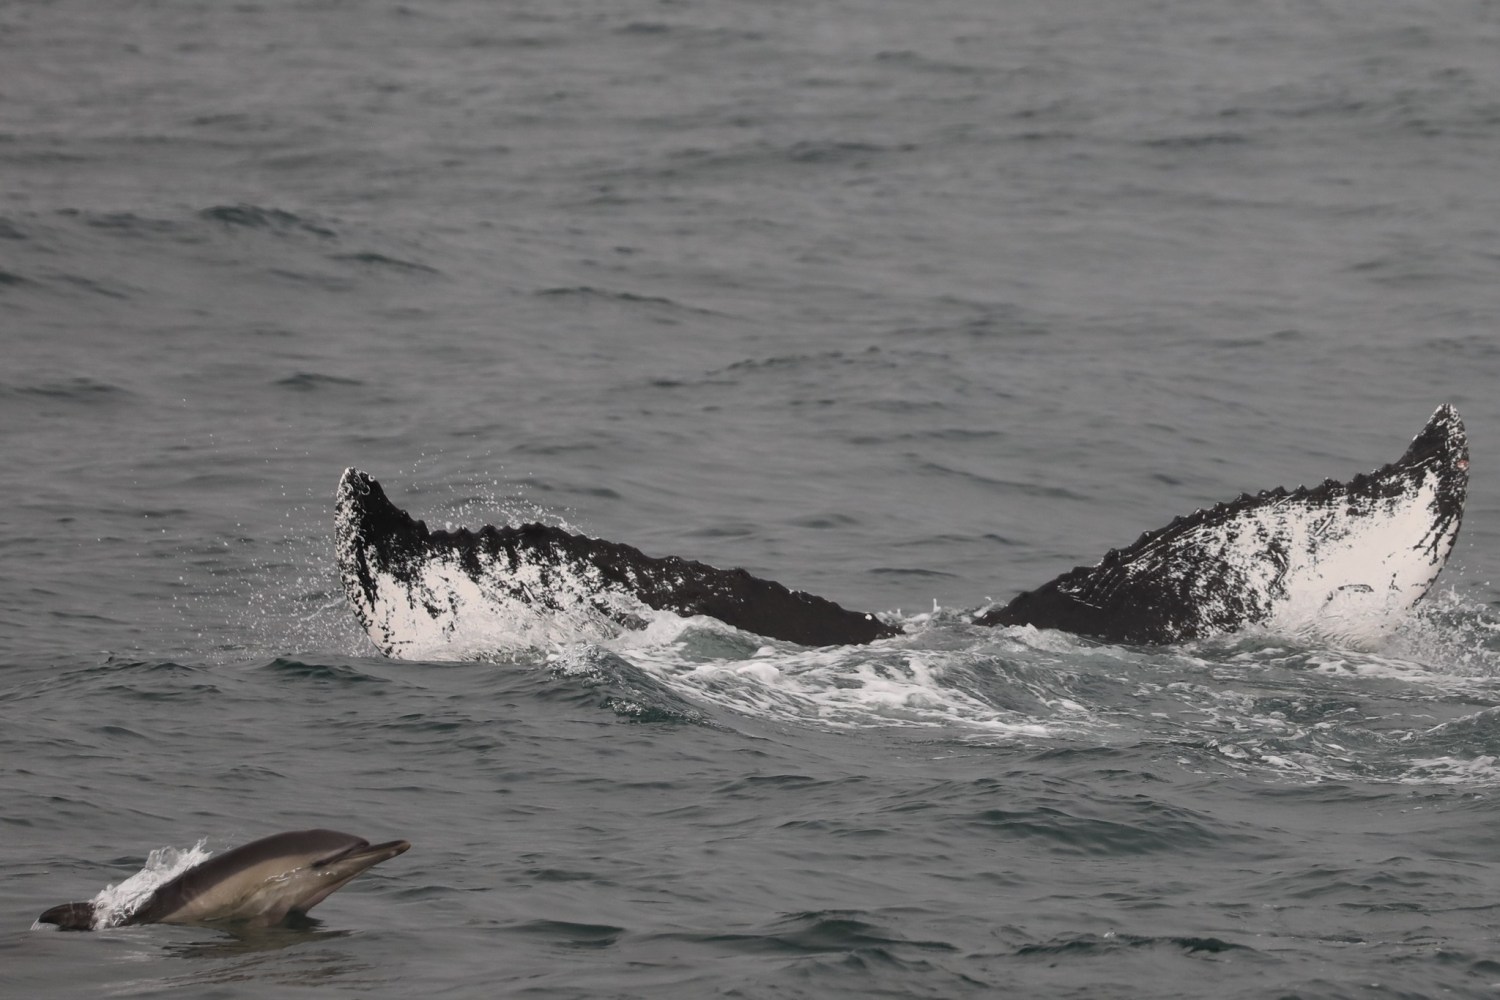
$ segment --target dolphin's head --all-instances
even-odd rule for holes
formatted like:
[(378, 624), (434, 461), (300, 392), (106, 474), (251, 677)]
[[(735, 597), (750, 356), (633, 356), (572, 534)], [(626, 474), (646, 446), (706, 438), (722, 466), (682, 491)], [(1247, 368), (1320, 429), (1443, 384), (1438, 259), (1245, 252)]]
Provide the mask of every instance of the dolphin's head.
[(287, 885), (298, 889), (291, 896), (293, 900), (287, 909), (287, 913), (304, 913), (370, 867), (403, 853), (411, 847), (410, 842), (402, 839), (372, 845), (367, 840), (352, 838), (355, 842), (331, 850), (300, 868), (281, 876), (277, 881), (284, 879)]

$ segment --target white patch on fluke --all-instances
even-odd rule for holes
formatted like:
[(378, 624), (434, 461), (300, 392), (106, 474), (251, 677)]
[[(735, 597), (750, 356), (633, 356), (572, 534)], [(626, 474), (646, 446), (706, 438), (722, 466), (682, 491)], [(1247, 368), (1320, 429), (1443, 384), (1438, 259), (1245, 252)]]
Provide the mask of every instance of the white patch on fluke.
[[(1321, 637), (1348, 644), (1367, 644), (1384, 637), (1427, 591), (1442, 568), (1458, 529), (1456, 520), (1436, 529), (1432, 512), (1437, 504), (1438, 474), (1428, 469), (1418, 488), (1385, 498), (1345, 497), (1336, 505), (1304, 503), (1294, 494), (1242, 513), (1227, 522), (1203, 526), (1170, 541), (1180, 565), (1160, 565), (1148, 551), (1137, 557), (1140, 572), (1195, 575), (1209, 557), (1222, 564), (1238, 585), (1229, 597), (1239, 602), (1246, 593), (1257, 595), (1270, 612), (1263, 626), (1279, 634)], [(1218, 621), (1231, 611), (1223, 595), (1207, 589), (1194, 607), (1202, 622)], [(1280, 552), (1281, 560), (1267, 559), (1267, 551)]]
[(975, 618), (976, 624), (1008, 626), (1028, 624), (1126, 644), (1163, 645), (1258, 627), (1288, 634), (1365, 642), (1390, 628), (1431, 586), (1451, 551), (1461, 521), (1468, 476), (1467, 445), (1461, 421), (1451, 406), (1440, 406), (1397, 461), (1343, 483), (1329, 479), (1318, 487), (1269, 490), (1196, 511), (1107, 554), (1093, 566), (1080, 566)]
[[(591, 567), (575, 567), (555, 562), (542, 565), (524, 556), (515, 566), (498, 566), (496, 556), (482, 555), (478, 577), (466, 569), (450, 553), (433, 553), (405, 581), (388, 572), (371, 569), (379, 599), (365, 609), (369, 617), (368, 630), (390, 657), (409, 659), (467, 659), (611, 638), (622, 628), (599, 609), (613, 604), (623, 613), (653, 614), (638, 602), (605, 586)], [(378, 563), (372, 550), (366, 559), (372, 567)]]

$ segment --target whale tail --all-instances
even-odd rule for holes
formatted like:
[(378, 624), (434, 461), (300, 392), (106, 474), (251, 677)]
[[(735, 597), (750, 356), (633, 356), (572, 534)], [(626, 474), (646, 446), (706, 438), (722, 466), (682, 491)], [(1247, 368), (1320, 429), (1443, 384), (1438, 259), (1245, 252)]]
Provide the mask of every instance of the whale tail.
[[(1427, 592), (1450, 555), (1462, 518), (1468, 478), (1468, 453), (1463, 424), (1454, 408), (1444, 404), (1396, 462), (1343, 483), (1330, 480), (1314, 488), (1263, 491), (1181, 517), (1088, 567), (1079, 567), (974, 618), (978, 625), (1029, 625), (1131, 644), (1173, 643), (1258, 625), (1298, 635), (1309, 631), (1349, 639), (1383, 629)], [(814, 646), (867, 643), (902, 631), (876, 618), (750, 575), (673, 557), (653, 558), (634, 548), (538, 524), (436, 532), (392, 504), (376, 480), (353, 468), (344, 471), (336, 492), (336, 550), (343, 585), (358, 618), (380, 651), (394, 657), (475, 655), (514, 645), (545, 645), (556, 639), (602, 638), (642, 624), (652, 611), (709, 616), (758, 635)]]
[(1397, 461), (1346, 482), (1327, 481), (1315, 488), (1265, 491), (1197, 511), (1139, 539), (1129, 547), (1108, 552), (1097, 565), (1077, 568), (976, 618), (979, 625), (1028, 625), (1060, 629), (1113, 642), (1139, 644), (1172, 643), (1258, 625), (1293, 634), (1312, 633), (1350, 638), (1381, 629), (1393, 616), (1408, 610), (1429, 590), (1451, 552), (1460, 526), (1468, 483), (1468, 448), (1462, 421), (1453, 406), (1442, 405)]
[(600, 637), (643, 624), (653, 610), (686, 616), (706, 615), (758, 635), (814, 646), (864, 643), (901, 632), (872, 615), (847, 610), (830, 601), (752, 576), (742, 569), (726, 570), (674, 557), (654, 558), (630, 546), (591, 538), (541, 524), (436, 532), (392, 504), (377, 481), (352, 467), (342, 475), (336, 493), (336, 551), (343, 588), (367, 633), (384, 655), (409, 658), (440, 650), (445, 657), (462, 648), (475, 653), (523, 639), (548, 641), (556, 631), (570, 638)]

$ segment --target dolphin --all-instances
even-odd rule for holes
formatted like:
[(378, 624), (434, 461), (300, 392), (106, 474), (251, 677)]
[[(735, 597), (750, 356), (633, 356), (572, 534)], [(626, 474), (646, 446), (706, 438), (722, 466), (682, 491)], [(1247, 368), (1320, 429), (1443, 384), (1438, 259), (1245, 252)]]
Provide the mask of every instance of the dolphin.
[[(294, 915), (304, 914), (369, 867), (407, 851), (411, 845), (404, 839), (373, 845), (361, 837), (324, 829), (278, 833), (225, 852), (191, 868), (157, 888), (136, 910), (117, 922), (117, 926), (156, 923), (185, 924), (229, 922), (272, 927)], [(73, 902), (51, 907), (36, 922), (68, 930), (92, 930), (98, 915), (95, 902)]]
[[(1344, 482), (1329, 480), (1314, 488), (1267, 490), (1193, 512), (1086, 567), (1079, 567), (972, 617), (974, 625), (1047, 627), (1115, 643), (1150, 645), (1180, 642), (1262, 625), (1280, 631), (1357, 638), (1408, 609), (1427, 593), (1452, 550), (1460, 526), (1468, 483), (1468, 448), (1462, 421), (1453, 406), (1442, 405), (1396, 462)], [(356, 616), (381, 653), (394, 657), (474, 655), (490, 641), (513, 641), (517, 632), (546, 641), (559, 628), (567, 639), (600, 638), (643, 625), (647, 610), (709, 616), (756, 635), (813, 646), (860, 644), (900, 635), (903, 630), (878, 618), (752, 575), (673, 557), (652, 557), (628, 545), (588, 537), (541, 524), (436, 532), (394, 505), (370, 475), (350, 467), (342, 475), (335, 496), (335, 546), (342, 585)]]

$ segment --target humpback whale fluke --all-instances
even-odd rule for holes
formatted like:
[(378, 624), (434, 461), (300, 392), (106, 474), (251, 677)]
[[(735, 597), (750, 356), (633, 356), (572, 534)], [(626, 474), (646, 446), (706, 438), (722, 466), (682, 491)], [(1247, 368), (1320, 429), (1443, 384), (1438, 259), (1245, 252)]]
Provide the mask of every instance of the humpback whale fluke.
[(858, 644), (901, 633), (872, 615), (849, 611), (830, 601), (752, 576), (743, 569), (726, 570), (676, 557), (654, 558), (631, 546), (587, 537), (542, 524), (435, 532), (391, 503), (377, 481), (352, 467), (344, 472), (336, 492), (336, 549), (343, 587), (359, 619), (376, 646), (387, 656), (418, 655), (435, 644), (475, 642), (484, 631), (484, 620), (540, 616), (566, 621), (573, 633), (605, 633), (643, 624), (639, 614), (649, 608), (686, 616), (706, 615), (755, 634), (811, 646)]
[[(1080, 567), (973, 619), (978, 625), (1034, 625), (1124, 643), (1167, 644), (1257, 625), (1293, 632), (1312, 631), (1342, 637), (1377, 629), (1425, 595), (1445, 563), (1460, 527), (1467, 486), (1468, 452), (1462, 421), (1451, 405), (1440, 406), (1400, 460), (1373, 472), (1311, 488), (1265, 490), (1182, 517), (1089, 567)], [(372, 477), (350, 467), (336, 492), (336, 549), (344, 589), (368, 635), (386, 656), (479, 654), (492, 637), (513, 645), (520, 620), (544, 631), (560, 624), (567, 638), (600, 637), (641, 624), (646, 609), (712, 617), (761, 636), (817, 646), (866, 643), (902, 632), (877, 618), (736, 570), (725, 570), (675, 557), (653, 558), (632, 547), (538, 525), (434, 532), (392, 504)]]
[[(186, 924), (232, 922), (266, 926), (277, 924), (294, 914), (304, 914), (368, 868), (410, 849), (409, 841), (397, 840), (373, 845), (361, 837), (324, 829), (278, 833), (236, 848), (198, 864), (158, 887), (132, 912), (117, 921), (117, 926), (156, 923)], [(45, 911), (36, 922), (68, 930), (92, 930), (99, 915), (94, 901), (65, 903)]]
[(1196, 511), (1140, 538), (1127, 548), (1110, 551), (1097, 565), (1075, 569), (975, 619), (981, 625), (1029, 625), (1059, 629), (1120, 643), (1157, 644), (1221, 634), (1251, 625), (1263, 625), (1279, 631), (1353, 635), (1410, 608), (1428, 591), (1452, 551), (1462, 518), (1468, 482), (1468, 448), (1462, 421), (1453, 406), (1441, 405), (1398, 461), (1344, 483), (1330, 480), (1315, 488), (1275, 489)]

